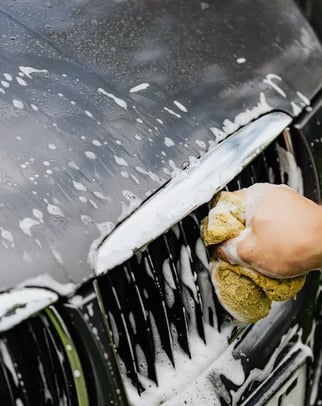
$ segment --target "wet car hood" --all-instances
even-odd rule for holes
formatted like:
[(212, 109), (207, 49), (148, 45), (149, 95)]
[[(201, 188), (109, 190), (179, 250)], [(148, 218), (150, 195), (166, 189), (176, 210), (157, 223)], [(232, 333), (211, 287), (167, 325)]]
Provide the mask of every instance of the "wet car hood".
[(230, 2), (162, 1), (76, 1), (44, 3), (38, 0), (22, 1), (11, 2), (0, 1), (0, 144), (0, 221), (1, 289), (4, 290), (41, 275), (47, 275), (47, 279), (30, 282), (37, 285), (49, 280), (79, 284), (94, 275), (87, 258), (92, 241), (108, 234), (120, 222), (179, 171), (238, 128), (266, 112), (279, 109), (296, 116), (321, 87), (322, 47), (292, 1), (234, 1)]

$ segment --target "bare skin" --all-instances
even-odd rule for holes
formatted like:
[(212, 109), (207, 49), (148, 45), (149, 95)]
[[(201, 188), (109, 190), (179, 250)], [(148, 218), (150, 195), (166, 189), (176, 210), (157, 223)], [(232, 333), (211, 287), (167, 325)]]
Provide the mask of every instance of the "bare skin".
[(239, 237), (228, 240), (217, 248), (217, 255), (223, 259), (233, 264), (247, 265), (266, 275), (276, 278), (293, 277), (311, 270), (322, 268), (322, 207), (297, 193), (289, 187), (282, 185), (263, 184), (254, 185), (246, 189), (235, 192), (244, 200), (246, 207), (246, 228)]

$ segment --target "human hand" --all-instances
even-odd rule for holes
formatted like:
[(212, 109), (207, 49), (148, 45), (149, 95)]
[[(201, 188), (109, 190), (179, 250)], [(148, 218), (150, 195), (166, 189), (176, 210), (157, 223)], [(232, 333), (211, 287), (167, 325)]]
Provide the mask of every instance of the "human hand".
[(298, 194), (288, 186), (282, 185), (274, 185), (266, 183), (258, 183), (248, 188), (235, 192), (244, 202), (246, 209), (246, 227), (239, 236), (226, 241), (218, 246), (216, 250), (217, 256), (231, 263), (251, 267), (268, 276), (276, 278), (292, 277), (313, 269), (322, 268), (322, 208), (310, 200)]

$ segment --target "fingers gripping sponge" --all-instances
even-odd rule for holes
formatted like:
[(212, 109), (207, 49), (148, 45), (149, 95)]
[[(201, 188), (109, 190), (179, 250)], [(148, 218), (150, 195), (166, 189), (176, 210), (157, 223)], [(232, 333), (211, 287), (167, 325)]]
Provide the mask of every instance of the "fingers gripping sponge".
[[(269, 313), (272, 301), (283, 301), (294, 297), (301, 289), (305, 282), (305, 275), (294, 278), (284, 279), (273, 279), (263, 275), (250, 268), (232, 265), (213, 256), (211, 259), (211, 276), (218, 298), (227, 311), (234, 316), (237, 320), (242, 322), (253, 323), (264, 317)], [(228, 192), (221, 192), (214, 201), (208, 216), (202, 222), (202, 236), (206, 245), (216, 245), (228, 239), (238, 236), (241, 231), (245, 228), (245, 208), (242, 202), (235, 194)]]
[(214, 245), (222, 242), (228, 239), (238, 236), (241, 231), (245, 228), (245, 208), (242, 202), (232, 193), (226, 192), (218, 193), (212, 203), (212, 208), (209, 213), (209, 216), (202, 221), (202, 236), (206, 245)]

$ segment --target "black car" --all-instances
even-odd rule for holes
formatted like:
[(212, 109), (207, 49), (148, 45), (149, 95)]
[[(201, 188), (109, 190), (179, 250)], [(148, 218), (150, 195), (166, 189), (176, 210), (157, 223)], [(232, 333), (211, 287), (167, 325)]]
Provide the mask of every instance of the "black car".
[(210, 280), (208, 254), (200, 237), (200, 222), (207, 214), (209, 201), (218, 190), (235, 190), (258, 182), (285, 183), (317, 202), (321, 199), (322, 141), (320, 126), (322, 122), (322, 54), (321, 35), (322, 8), (317, 0), (296, 3), (290, 0), (234, 0), (230, 1), (160, 0), (8, 0), (0, 1), (0, 246), (2, 268), (0, 276), (0, 405), (177, 405), (321, 405), (321, 343), (319, 272), (312, 272), (297, 299), (274, 305), (268, 317), (253, 325), (240, 325), (220, 306)]

